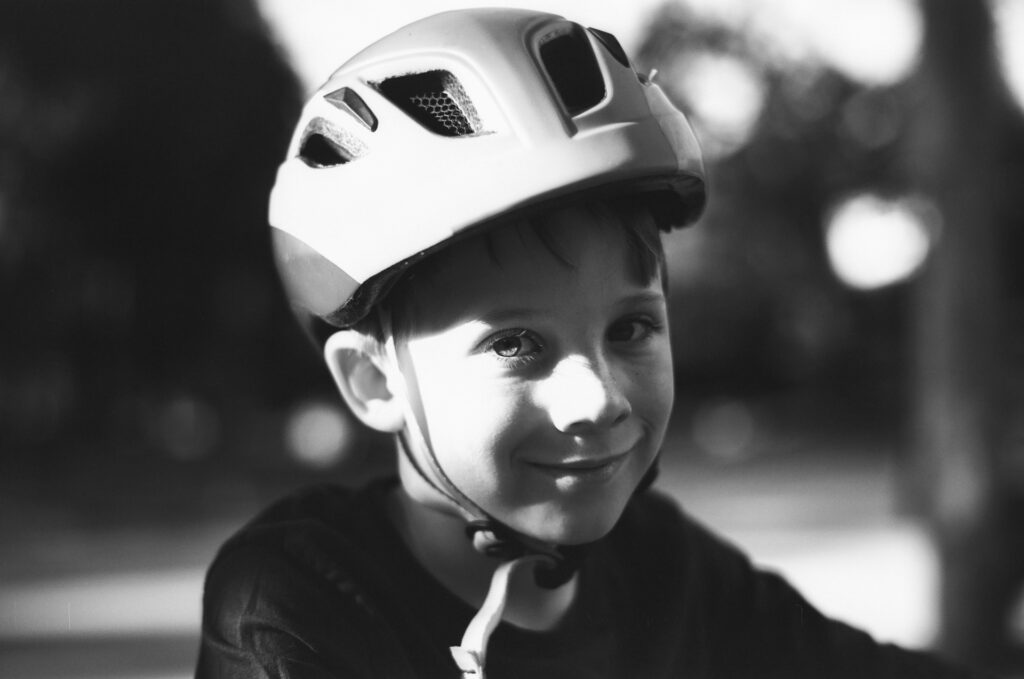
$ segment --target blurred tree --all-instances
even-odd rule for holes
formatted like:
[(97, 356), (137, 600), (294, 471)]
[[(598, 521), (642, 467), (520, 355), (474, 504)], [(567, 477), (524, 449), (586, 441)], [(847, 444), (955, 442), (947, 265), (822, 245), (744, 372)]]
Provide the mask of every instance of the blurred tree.
[[(680, 392), (800, 387), (868, 429), (881, 428), (895, 441), (911, 433), (916, 454), (908, 468), (907, 502), (933, 526), (942, 566), (941, 647), (954, 655), (981, 665), (1016, 663), (1008, 621), (1024, 575), (1024, 391), (1024, 271), (1016, 260), (1024, 249), (1024, 210), (1017, 194), (1024, 170), (1024, 124), (1001, 84), (994, 59), (989, 5), (982, 0), (920, 2), (926, 35), (918, 73), (887, 87), (859, 85), (824, 64), (793, 63), (751, 34), (676, 3), (667, 3), (654, 18), (637, 60), (641, 71), (658, 66), (657, 80), (692, 117), (706, 149), (712, 190), (709, 211), (670, 272)], [(896, 286), (867, 293), (844, 289), (830, 272), (824, 250), (824, 224), (839, 199), (862, 191), (889, 197), (921, 193), (936, 207), (942, 223), (938, 247), (918, 286)], [(718, 96), (725, 102), (716, 121), (706, 105)]]
[[(691, 115), (707, 152), (712, 194), (708, 212), (692, 236), (690, 250), (675, 254), (671, 275), (676, 364), (684, 394), (694, 389), (748, 392), (817, 385), (834, 401), (856, 400), (881, 424), (899, 421), (903, 383), (900, 365), (906, 290), (898, 287), (869, 297), (843, 287), (831, 272), (824, 251), (823, 225), (836, 200), (866, 190), (892, 195), (904, 188), (899, 142), (908, 122), (900, 103), (900, 86), (868, 88), (825, 66), (796, 63), (777, 56), (772, 47), (743, 32), (704, 17), (680, 3), (667, 3), (651, 22), (649, 35), (636, 58), (641, 71), (657, 66), (656, 81)], [(753, 108), (749, 125), (723, 128), (702, 113), (702, 97), (722, 96), (726, 108)], [(709, 73), (698, 80), (711, 82), (719, 94), (694, 86), (694, 67), (707, 64)], [(753, 86), (726, 78), (739, 70)], [(723, 93), (735, 84), (750, 92)], [(861, 398), (868, 389), (873, 398)]]
[(919, 490), (935, 536), (942, 567), (941, 646), (969, 661), (1007, 668), (1024, 663), (1021, 641), (1011, 639), (1010, 614), (1024, 583), (1024, 465), (1020, 423), (1024, 417), (1021, 296), (1021, 212), (1019, 188), (1024, 153), (1019, 112), (1014, 109), (996, 68), (992, 19), (988, 5), (980, 0), (938, 0), (922, 4), (926, 28), (923, 62), (915, 84), (918, 92), (910, 169), (920, 187), (933, 197), (942, 214), (941, 240), (918, 290), (916, 349), (917, 357), (917, 429)]
[(258, 427), (263, 409), (281, 405), (322, 378), (291, 320), (274, 276), (267, 239), (266, 198), (300, 104), (298, 82), (273, 44), (253, 2), (246, 0), (5, 0), (0, 7), (0, 304), (4, 317), (0, 342), (0, 412), (5, 460), (45, 460), (49, 469), (94, 447), (106, 455), (119, 448), (186, 456), (234, 450), (267, 436)]

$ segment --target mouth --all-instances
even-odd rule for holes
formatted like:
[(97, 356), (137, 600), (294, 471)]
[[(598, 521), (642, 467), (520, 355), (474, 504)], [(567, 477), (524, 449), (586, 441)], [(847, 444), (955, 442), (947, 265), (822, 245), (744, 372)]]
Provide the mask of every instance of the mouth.
[(557, 482), (574, 484), (583, 483), (592, 483), (605, 481), (615, 476), (618, 471), (629, 457), (630, 451), (620, 454), (596, 458), (573, 458), (553, 463), (527, 462), (529, 466), (547, 475), (555, 478)]

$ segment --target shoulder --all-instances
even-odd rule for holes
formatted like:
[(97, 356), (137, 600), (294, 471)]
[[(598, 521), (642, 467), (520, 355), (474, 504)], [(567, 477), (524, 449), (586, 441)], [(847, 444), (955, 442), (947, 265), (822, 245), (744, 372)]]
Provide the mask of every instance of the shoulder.
[(383, 484), (374, 484), (359, 491), (326, 484), (298, 491), (277, 501), (265, 509), (228, 539), (220, 549), (207, 573), (207, 595), (215, 585), (223, 585), (238, 590), (258, 584), (265, 591), (269, 584), (279, 581), (295, 582), (295, 577), (306, 575), (327, 583), (339, 580), (338, 566), (346, 561), (357, 561), (364, 553), (373, 551), (381, 541), (384, 520), (377, 504), (387, 487)]
[(305, 565), (300, 555), (304, 546), (312, 546), (346, 538), (353, 513), (359, 512), (359, 503), (355, 492), (336, 486), (325, 485), (302, 490), (277, 501), (262, 511), (227, 540), (219, 550), (208, 571), (207, 587), (223, 578), (227, 582), (238, 583), (273, 577), (274, 573), (301, 570)]
[(616, 580), (616, 587), (630, 592), (630, 596), (619, 601), (620, 606), (629, 606), (634, 602), (674, 625), (688, 621), (705, 626), (710, 619), (720, 617), (726, 609), (737, 609), (743, 594), (759, 576), (748, 558), (741, 550), (713, 532), (685, 511), (675, 500), (659, 491), (651, 489), (634, 497), (606, 541), (594, 547), (598, 562), (606, 565), (608, 576)]
[(676, 502), (655, 490), (636, 496), (611, 535), (618, 561), (629, 563), (628, 587), (635, 599), (648, 602), (663, 626), (675, 631), (666, 636), (666, 643), (680, 644), (682, 639), (698, 645), (689, 648), (691, 662), (730, 676), (789, 677), (888, 677), (917, 676), (961, 678), (972, 676), (924, 654), (876, 642), (869, 634), (824, 616), (780, 575), (757, 567), (743, 551), (690, 517)]
[(268, 526), (299, 521), (303, 522), (308, 521), (332, 523), (345, 518), (348, 513), (362, 510), (372, 503), (376, 497), (383, 493), (385, 487), (382, 481), (360, 489), (353, 489), (334, 484), (325, 483), (300, 489), (275, 501), (260, 512), (239, 531), (239, 535)]
[(207, 572), (203, 601), (203, 659), (244, 658), (244, 662), (258, 664), (264, 654), (269, 662), (279, 662), (281, 658), (329, 660), (332, 666), (361, 657), (357, 651), (374, 646), (375, 613), (365, 592), (383, 588), (374, 568), (379, 538), (374, 532), (373, 490), (349, 491), (336, 486), (322, 486), (293, 494), (271, 505), (224, 543)]

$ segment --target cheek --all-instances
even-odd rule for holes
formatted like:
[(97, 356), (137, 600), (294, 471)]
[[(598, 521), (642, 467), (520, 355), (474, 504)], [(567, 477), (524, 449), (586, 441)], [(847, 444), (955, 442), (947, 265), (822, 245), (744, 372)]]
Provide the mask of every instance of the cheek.
[(674, 377), (671, 356), (666, 344), (665, 350), (656, 352), (650, 361), (645, 364), (637, 373), (633, 385), (632, 403), (634, 412), (653, 424), (665, 425), (672, 411), (674, 398)]
[(464, 369), (441, 375), (423, 375), (420, 388), (428, 434), (436, 456), (447, 474), (455, 479), (483, 481), (507, 463), (524, 434), (527, 407), (525, 395), (506, 385), (496, 385)]
[(651, 387), (645, 394), (645, 398), (654, 402), (654, 407), (659, 409), (663, 417), (667, 418), (672, 411), (674, 399), (674, 378), (670, 361), (669, 364), (659, 371), (654, 377), (652, 381)]

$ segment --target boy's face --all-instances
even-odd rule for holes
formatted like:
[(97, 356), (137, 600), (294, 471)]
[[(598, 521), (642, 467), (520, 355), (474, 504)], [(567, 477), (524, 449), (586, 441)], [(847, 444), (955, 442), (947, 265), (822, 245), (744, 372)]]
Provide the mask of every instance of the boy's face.
[(412, 286), (409, 327), (397, 341), (403, 371), (418, 390), (422, 425), (440, 466), (457, 487), (490, 515), (521, 533), (559, 544), (578, 544), (599, 538), (611, 529), (660, 448), (672, 406), (673, 380), (665, 302), (660, 276), (644, 284), (630, 258), (623, 229), (615, 225), (597, 223), (585, 213), (574, 209), (560, 212), (548, 233), (570, 264), (565, 263), (527, 227), (506, 227), (492, 233), (490, 244), (478, 237), (451, 247), (427, 279)]

